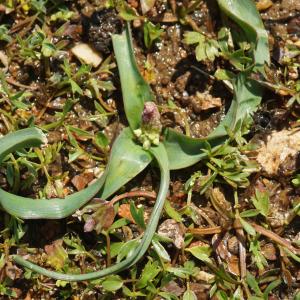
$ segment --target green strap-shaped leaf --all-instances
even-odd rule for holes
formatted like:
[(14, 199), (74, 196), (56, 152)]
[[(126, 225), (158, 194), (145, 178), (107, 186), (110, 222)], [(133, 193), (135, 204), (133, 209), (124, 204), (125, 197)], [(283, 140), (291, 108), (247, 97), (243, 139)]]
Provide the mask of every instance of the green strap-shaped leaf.
[(136, 144), (133, 140), (133, 134), (130, 128), (125, 128), (114, 143), (111, 153), (107, 168), (107, 173), (105, 182), (102, 189), (100, 193), (100, 198), (106, 199), (132, 179), (142, 171), (148, 166), (152, 159), (151, 155), (140, 146)]
[[(165, 135), (164, 144), (168, 153), (170, 168), (171, 170), (183, 168), (193, 165), (205, 157), (205, 155), (201, 150), (206, 142), (210, 143), (212, 147), (222, 143), (226, 140), (227, 134), (226, 128), (233, 130), (239, 121), (243, 121), (246, 117), (252, 114), (257, 108), (260, 103), (262, 94), (262, 89), (260, 85), (253, 80), (249, 79), (249, 71), (239, 73), (236, 78), (233, 84), (234, 90), (234, 96), (230, 108), (225, 117), (216, 129), (211, 133), (207, 139), (196, 139), (188, 137), (169, 129), (165, 131)], [(251, 0), (218, 0), (220, 9), (242, 27), (248, 40), (253, 46), (254, 65), (262, 70), (262, 66), (270, 61), (267, 32), (265, 30), (259, 14), (256, 9), (254, 2)]]
[(161, 175), (160, 187), (154, 207), (144, 235), (138, 247), (134, 250), (132, 254), (123, 261), (105, 269), (85, 274), (75, 274), (77, 275), (59, 273), (45, 269), (34, 264), (20, 256), (16, 255), (13, 256), (13, 260), (20, 265), (40, 274), (59, 280), (70, 281), (79, 281), (96, 279), (119, 272), (128, 268), (134, 264), (142, 258), (146, 252), (151, 243), (152, 239), (157, 227), (167, 194), (169, 185), (169, 179), (170, 179), (167, 153), (163, 145), (161, 144), (157, 147), (151, 148), (150, 151), (157, 161), (160, 169)]
[(125, 31), (120, 35), (113, 35), (112, 38), (114, 51), (118, 66), (120, 76), (124, 106), (127, 119), (132, 130), (138, 129), (141, 125), (141, 118), (144, 105), (144, 102), (153, 100), (153, 96), (150, 88), (141, 75), (138, 70), (134, 55), (130, 30), (128, 22), (127, 27)]
[(19, 130), (13, 133), (8, 134), (3, 137), (0, 138), (0, 164), (6, 156), (10, 153), (14, 151), (20, 150), (24, 148), (31, 147), (39, 146), (42, 144), (47, 142), (46, 136), (43, 133), (40, 129), (36, 128), (26, 128), (28, 129)]
[(233, 85), (234, 89), (234, 96), (230, 107), (224, 119), (220, 123), (216, 129), (208, 136), (212, 138), (220, 136), (226, 136), (227, 134), (226, 128), (234, 130), (238, 122), (244, 120), (244, 118), (252, 114), (258, 107), (261, 101), (262, 93), (262, 87), (256, 82), (254, 80), (248, 79), (248, 74), (242, 71), (236, 78)]
[(208, 141), (212, 147), (222, 143), (226, 140), (226, 136), (222, 136), (209, 139), (206, 138), (202, 139), (191, 138), (172, 129), (166, 129), (164, 137), (164, 145), (167, 151), (169, 163), (170, 170), (176, 170), (188, 167), (198, 162), (202, 159), (206, 157), (205, 153), (200, 150), (206, 147), (204, 146)]
[[(0, 203), (4, 210), (13, 215), (23, 219), (60, 219), (69, 216), (95, 196), (103, 186), (101, 197), (106, 198), (115, 192), (139, 173), (149, 164), (152, 159), (150, 154), (137, 145), (133, 144), (131, 131), (128, 127), (120, 135), (114, 143), (107, 168), (103, 175), (92, 184), (83, 190), (68, 196), (63, 199), (56, 198), (50, 199), (32, 199), (12, 194), (0, 189)], [(38, 146), (45, 141), (45, 137), (40, 130), (34, 128), (30, 128), (11, 133), (5, 136), (0, 139), (0, 158), (3, 159), (7, 154), (21, 149), (25, 147)]]
[(253, 56), (255, 65), (262, 67), (265, 63), (270, 64), (270, 58), (268, 42), (268, 35), (265, 29), (259, 13), (256, 8), (255, 4), (253, 0), (217, 0), (218, 4), (220, 8), (223, 12), (240, 26), (244, 31), (248, 40), (251, 44), (253, 48)]
[(192, 165), (198, 162), (205, 157), (205, 153), (200, 150), (205, 148), (205, 143), (209, 142), (212, 147), (224, 143), (227, 138), (227, 133), (226, 128), (233, 130), (239, 121), (242, 120), (256, 110), (261, 100), (261, 87), (254, 81), (246, 79), (246, 75), (244, 73), (240, 73), (237, 78), (234, 84), (234, 91), (235, 93), (229, 110), (225, 117), (219, 125), (207, 138), (199, 139), (188, 137), (173, 130), (166, 130), (164, 144), (167, 150), (169, 161), (171, 171), (172, 170), (184, 168)]

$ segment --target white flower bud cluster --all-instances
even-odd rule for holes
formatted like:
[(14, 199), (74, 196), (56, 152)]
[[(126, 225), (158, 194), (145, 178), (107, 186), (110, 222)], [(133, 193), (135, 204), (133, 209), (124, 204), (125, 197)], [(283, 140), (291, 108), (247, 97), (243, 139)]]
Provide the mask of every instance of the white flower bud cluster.
[(159, 143), (160, 134), (162, 130), (162, 126), (160, 120), (160, 115), (157, 107), (155, 103), (153, 102), (146, 102), (144, 106), (144, 109), (142, 115), (142, 123), (141, 128), (134, 130), (134, 133), (137, 138), (142, 144), (144, 149), (148, 149), (153, 145), (158, 145)]

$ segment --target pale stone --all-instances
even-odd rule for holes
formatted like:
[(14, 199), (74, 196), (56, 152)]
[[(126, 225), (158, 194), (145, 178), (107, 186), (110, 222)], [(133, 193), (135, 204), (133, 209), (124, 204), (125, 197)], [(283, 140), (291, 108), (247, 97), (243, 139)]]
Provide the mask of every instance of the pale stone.
[(71, 51), (77, 58), (81, 60), (86, 64), (92, 65), (94, 67), (98, 67), (102, 61), (103, 59), (102, 55), (99, 53), (94, 49), (92, 47), (85, 43), (77, 43), (71, 50)]

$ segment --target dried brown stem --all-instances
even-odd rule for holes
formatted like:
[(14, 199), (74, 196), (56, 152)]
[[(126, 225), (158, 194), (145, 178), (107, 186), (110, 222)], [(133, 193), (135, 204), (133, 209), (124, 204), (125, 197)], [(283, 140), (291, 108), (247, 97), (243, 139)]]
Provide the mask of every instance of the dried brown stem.
[(111, 245), (110, 241), (110, 237), (108, 233), (106, 235), (105, 233), (106, 239), (107, 249), (106, 253), (107, 251), (107, 266), (108, 268), (111, 264), (111, 257), (110, 250), (111, 252), (110, 248), (111, 249), (110, 245)]
[(112, 108), (103, 100), (101, 96), (97, 97), (97, 98), (100, 103), (107, 111), (111, 113), (115, 113), (116, 111)]
[(175, 14), (176, 14), (177, 9), (177, 5), (176, 0), (169, 0), (169, 3), (171, 7), (171, 9), (174, 15)]
[(113, 206), (116, 202), (117, 202), (125, 198), (136, 197), (143, 197), (152, 199), (156, 199), (156, 193), (154, 192), (150, 192), (138, 190), (139, 191), (133, 191), (127, 192), (123, 194), (116, 196), (110, 201)]
[(285, 239), (284, 239), (275, 233), (261, 226), (254, 223), (251, 223), (251, 224), (257, 232), (269, 238), (278, 244), (284, 247), (285, 247), (295, 254), (300, 254), (300, 249), (296, 249), (290, 242)]
[(36, 85), (35, 87), (22, 84), (18, 82), (14, 79), (12, 77), (8, 77), (7, 79), (6, 77), (6, 82), (17, 87), (18, 87), (31, 90), (34, 91), (32, 90), (37, 90), (38, 88)]
[(217, 227), (203, 228), (189, 228), (188, 227), (187, 232), (197, 235), (207, 235), (221, 233), (222, 231), (222, 230), (221, 226), (215, 226)]
[(191, 203), (191, 207), (203, 218), (205, 219), (208, 224), (212, 227), (216, 227), (216, 225), (210, 217), (200, 208), (195, 205), (196, 204)]
[(235, 219), (235, 222), (234, 227), (236, 232), (236, 236), (238, 240), (239, 250), (240, 269), (241, 280), (242, 279), (243, 281), (246, 277), (247, 270), (246, 259), (246, 244), (245, 235), (242, 227), (240, 223), (239, 219)]

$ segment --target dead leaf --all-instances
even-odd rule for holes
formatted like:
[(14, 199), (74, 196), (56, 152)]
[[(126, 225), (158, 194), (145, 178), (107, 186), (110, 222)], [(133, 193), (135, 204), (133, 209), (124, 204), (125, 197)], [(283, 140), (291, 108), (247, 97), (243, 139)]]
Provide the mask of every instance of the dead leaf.
[(189, 282), (190, 290), (191, 290), (196, 294), (197, 300), (205, 300), (209, 299), (209, 291), (211, 287), (211, 285), (209, 284), (205, 284), (193, 282)]
[(130, 204), (121, 204), (119, 207), (118, 211), (118, 215), (123, 218), (125, 218), (131, 222), (131, 223), (135, 223), (135, 222), (131, 214), (130, 209)]
[(219, 187), (217, 187), (215, 188), (209, 189), (207, 193), (210, 197), (211, 201), (213, 205), (220, 214), (223, 217), (228, 219), (229, 217), (232, 213), (232, 206), (230, 202), (226, 200), (224, 193), (223, 193)]
[(143, 15), (147, 13), (149, 11), (154, 7), (155, 3), (156, 0), (141, 0), (140, 3), (141, 3), (141, 7)]
[(161, 289), (162, 291), (171, 293), (179, 297), (185, 292), (185, 287), (180, 286), (178, 283), (173, 280), (169, 282)]
[(94, 174), (91, 172), (86, 172), (88, 173), (84, 173), (74, 176), (72, 180), (71, 181), (72, 183), (78, 191), (80, 191), (85, 188), (88, 184), (90, 182), (94, 179)]
[(184, 226), (180, 223), (179, 223), (172, 219), (167, 219), (159, 226), (158, 230), (158, 234), (164, 237), (166, 237), (172, 239), (173, 243), (176, 247), (176, 248), (181, 249), (184, 247), (184, 238), (185, 230)]
[(207, 247), (205, 246), (209, 247), (209, 244), (206, 243), (201, 241), (194, 241), (196, 242), (192, 242), (191, 245), (190, 243), (188, 248), (199, 247), (197, 246), (203, 247)]
[(227, 245), (228, 249), (232, 254), (237, 255), (238, 255), (239, 251), (239, 247), (238, 240), (236, 236), (232, 236), (232, 237), (228, 239)]
[(200, 281), (203, 281), (208, 283), (212, 283), (214, 280), (215, 279), (215, 275), (204, 271), (199, 271), (195, 276), (196, 279)]
[(5, 268), (5, 272), (6, 276), (10, 278), (11, 280), (15, 280), (20, 278), (20, 277), (23, 272), (22, 270), (15, 266), (10, 263), (9, 262)]
[(208, 110), (214, 108), (219, 108), (223, 105), (222, 104), (221, 98), (217, 98), (212, 96), (212, 95), (207, 92), (202, 93), (198, 92), (197, 92), (192, 101), (193, 111), (194, 109), (195, 113), (199, 113), (202, 111)]
[(277, 260), (276, 250), (275, 246), (271, 243), (269, 243), (261, 247), (261, 251), (264, 257), (269, 260), (273, 261)]
[(224, 237), (220, 234), (215, 234), (212, 239), (212, 244), (217, 254), (222, 260), (226, 261), (233, 255), (228, 251), (227, 246), (227, 241), (229, 237), (229, 235), (227, 232)]
[(66, 36), (67, 36), (75, 40), (79, 40), (81, 36), (82, 32), (82, 25), (72, 24), (69, 23), (71, 22), (66, 22), (64, 25), (64, 30), (63, 35)]
[(106, 230), (113, 224), (115, 216), (115, 212), (114, 208), (111, 204), (110, 202), (105, 202), (101, 207), (97, 209), (97, 210), (92, 216), (92, 217), (95, 222), (95, 229), (98, 234), (101, 233), (102, 230)]
[(53, 242), (52, 244), (48, 245), (45, 246), (45, 251), (47, 255), (47, 264), (54, 268), (54, 269), (58, 270), (62, 269), (68, 259), (68, 255), (66, 251), (63, 247), (62, 244), (63, 244), (63, 240), (60, 239)]
[(228, 271), (234, 275), (236, 276), (240, 276), (240, 272), (239, 259), (237, 256), (233, 255), (231, 255), (227, 261)]
[(0, 51), (0, 60), (1, 64), (5, 67), (3, 68), (1, 68), (4, 73), (8, 70), (9, 61), (7, 56), (4, 51)]

